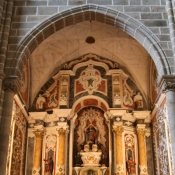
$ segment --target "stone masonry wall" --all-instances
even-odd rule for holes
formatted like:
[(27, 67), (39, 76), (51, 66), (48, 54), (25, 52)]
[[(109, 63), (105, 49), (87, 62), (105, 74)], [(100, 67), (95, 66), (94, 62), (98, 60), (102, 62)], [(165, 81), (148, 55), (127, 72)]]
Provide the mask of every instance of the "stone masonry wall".
[(171, 63), (173, 56), (171, 46), (170, 35), (167, 17), (165, 0), (37, 0), (39, 1), (31, 0), (15, 0), (14, 3), (12, 20), (9, 41), (6, 66), (9, 67), (10, 61), (13, 57), (17, 48), (19, 43), (30, 30), (43, 21), (53, 15), (76, 6), (81, 5), (92, 3), (90, 4), (96, 4), (107, 7), (107, 8), (111, 8), (131, 16), (139, 21), (149, 28), (161, 41), (161, 44), (165, 52)]

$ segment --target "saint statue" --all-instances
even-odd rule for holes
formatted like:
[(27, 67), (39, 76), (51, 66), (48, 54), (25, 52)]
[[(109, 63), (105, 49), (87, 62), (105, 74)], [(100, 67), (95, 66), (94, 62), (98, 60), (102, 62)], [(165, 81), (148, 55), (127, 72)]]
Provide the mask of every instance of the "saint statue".
[(45, 163), (45, 175), (52, 175), (53, 171), (53, 166), (54, 168), (53, 163), (54, 165), (52, 157), (47, 158), (49, 159), (44, 159)]
[(46, 100), (40, 93), (38, 99), (37, 97), (36, 105), (36, 109), (41, 109), (39, 110), (44, 109), (44, 104), (46, 101)]
[(134, 96), (134, 101), (136, 109), (142, 109), (143, 107), (143, 98), (140, 93), (139, 91), (137, 94), (137, 95)]
[(86, 133), (87, 137), (87, 143), (90, 142), (95, 144), (96, 140), (96, 136), (97, 134), (95, 128), (94, 129), (91, 125), (91, 127), (87, 129)]
[(127, 162), (127, 167), (128, 175), (135, 175), (135, 166), (136, 164), (133, 160), (131, 156)]

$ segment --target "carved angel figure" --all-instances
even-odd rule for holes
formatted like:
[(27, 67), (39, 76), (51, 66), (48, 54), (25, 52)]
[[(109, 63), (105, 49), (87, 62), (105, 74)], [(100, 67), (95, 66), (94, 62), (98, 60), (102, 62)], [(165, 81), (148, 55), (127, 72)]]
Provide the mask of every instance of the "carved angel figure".
[(44, 104), (46, 101), (46, 100), (40, 93), (38, 99), (37, 97), (36, 105), (36, 109), (44, 109)]
[(139, 91), (136, 96), (135, 94), (134, 101), (136, 109), (142, 109), (143, 107), (143, 98), (140, 93)]

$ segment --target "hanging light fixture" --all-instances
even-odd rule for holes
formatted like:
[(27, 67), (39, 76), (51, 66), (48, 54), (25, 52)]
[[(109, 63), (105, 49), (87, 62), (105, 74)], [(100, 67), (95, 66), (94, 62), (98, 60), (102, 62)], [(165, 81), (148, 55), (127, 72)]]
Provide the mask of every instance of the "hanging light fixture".
[[(86, 38), (86, 43), (91, 44), (95, 43), (95, 38), (91, 36), (89, 36)], [(92, 21), (90, 19), (90, 35), (91, 35), (92, 25)]]

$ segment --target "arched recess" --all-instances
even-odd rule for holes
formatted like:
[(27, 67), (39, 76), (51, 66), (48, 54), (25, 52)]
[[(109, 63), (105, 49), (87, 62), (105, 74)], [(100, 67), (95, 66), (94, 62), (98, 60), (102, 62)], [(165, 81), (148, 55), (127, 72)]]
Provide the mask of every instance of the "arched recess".
[[(106, 160), (105, 162), (108, 167), (111, 166), (112, 155), (109, 151), (109, 139), (111, 142), (111, 131), (109, 119), (107, 114), (108, 112), (109, 106), (107, 102), (103, 99), (99, 97), (93, 95), (89, 95), (78, 99), (73, 105), (71, 110), (73, 115), (74, 115), (72, 119), (70, 121), (70, 128), (69, 149), (69, 171), (71, 172), (73, 169), (72, 165), (76, 167), (77, 159), (76, 161), (76, 156), (81, 149), (84, 149), (84, 145), (87, 141), (85, 137), (86, 137), (84, 132), (87, 128), (88, 130), (88, 125), (94, 127), (99, 133), (97, 134), (99, 139), (96, 138), (97, 145), (100, 146), (97, 143), (101, 143), (102, 153), (105, 154)], [(92, 170), (97, 170), (93, 167), (89, 168)], [(90, 170), (87, 167), (86, 171)], [(75, 136), (78, 134), (78, 137)], [(80, 130), (76, 129), (79, 128)], [(99, 171), (98, 168), (97, 171)], [(110, 159), (110, 164), (109, 162)]]
[(76, 113), (83, 108), (89, 106), (89, 105), (100, 108), (101, 109), (105, 112), (109, 109), (109, 106), (107, 102), (103, 99), (99, 97), (93, 95), (89, 95), (84, 97), (83, 97), (79, 99), (74, 103), (72, 107), (72, 112), (73, 110), (75, 114)]
[(159, 78), (163, 75), (171, 75), (172, 73), (170, 66), (162, 48), (157, 37), (146, 27), (141, 23), (133, 18), (125, 14), (115, 10), (106, 7), (102, 7), (97, 5), (93, 5), (89, 4), (90, 5), (84, 5), (72, 8), (51, 17), (35, 27), (21, 42), (12, 61), (11, 67), (7, 68), (6, 71), (7, 76), (10, 77), (15, 75), (19, 78), (22, 73), (21, 71), (26, 61), (30, 55), (41, 42), (54, 33), (65, 27), (81, 22), (85, 21), (92, 20), (104, 23), (121, 29), (128, 34), (138, 41), (149, 53), (158, 69)]

